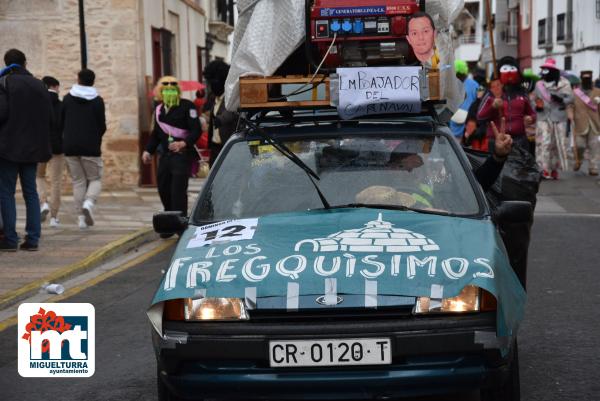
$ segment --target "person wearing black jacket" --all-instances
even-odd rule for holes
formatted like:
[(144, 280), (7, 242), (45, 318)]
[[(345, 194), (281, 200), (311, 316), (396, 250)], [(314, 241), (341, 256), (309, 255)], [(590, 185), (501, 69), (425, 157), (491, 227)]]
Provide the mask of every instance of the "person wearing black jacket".
[(157, 106), (154, 113), (153, 130), (142, 156), (142, 161), (146, 164), (151, 164), (153, 154), (158, 151), (160, 155), (157, 173), (158, 192), (165, 211), (180, 211), (187, 216), (188, 200), (188, 184), (193, 158), (197, 156), (194, 147), (201, 134), (201, 129), (197, 111), (194, 103), (182, 97), (177, 78), (170, 76), (160, 78), (154, 91), (156, 99), (160, 102)]
[(102, 187), (101, 181), (103, 169), (103, 164), (101, 156), (101, 145), (103, 136), (106, 130), (105, 109), (104, 101), (93, 86), (95, 81), (95, 75), (93, 71), (88, 69), (82, 69), (78, 74), (78, 82), (63, 99), (62, 115), (63, 129), (63, 147), (66, 158), (66, 162), (73, 181), (73, 193), (79, 228), (84, 229), (94, 224), (93, 211)]
[(225, 106), (224, 91), (225, 93), (225, 84), (230, 68), (228, 64), (221, 60), (217, 59), (209, 63), (204, 70), (204, 75), (208, 83), (211, 95), (211, 106), (208, 110), (210, 111), (209, 129), (208, 133), (209, 141), (209, 148), (211, 152), (209, 164), (212, 166), (224, 145), (236, 130), (239, 117), (237, 113), (228, 111)]
[(9, 49), (4, 56), (6, 67), (0, 71), (0, 209), (4, 226), (4, 238), (0, 243), (0, 251), (17, 251), (19, 239), (16, 230), (16, 209), (15, 194), (17, 177), (19, 177), (26, 205), (26, 239), (19, 247), (23, 250), (37, 250), (41, 232), (40, 211), (35, 179), (37, 162), (48, 162), (51, 156), (50, 141), (50, 127), (52, 120), (50, 97), (44, 84), (29, 73), (26, 69), (26, 55), (17, 49)]
[[(64, 158), (62, 140), (62, 125), (61, 121), (62, 103), (59, 98), (59, 90), (60, 82), (55, 78), (50, 76), (46, 76), (41, 79), (48, 89), (52, 104), (53, 120), (51, 127), (50, 133), (52, 156), (49, 162), (38, 164), (36, 180), (41, 207), (41, 221), (44, 222), (50, 213), (50, 227), (59, 227), (58, 213), (61, 201), (61, 184), (64, 166)], [(46, 171), (49, 170), (51, 186), (50, 189), (50, 194), (48, 194), (46, 183)]]

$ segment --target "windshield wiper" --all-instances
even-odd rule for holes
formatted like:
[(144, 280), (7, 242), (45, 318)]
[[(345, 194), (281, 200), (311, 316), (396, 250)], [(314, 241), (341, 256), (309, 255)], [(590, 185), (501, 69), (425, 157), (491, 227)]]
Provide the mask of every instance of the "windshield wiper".
[(441, 211), (437, 211), (415, 208), (410, 207), (402, 205), (378, 204), (352, 203), (349, 204), (339, 205), (330, 206), (329, 210), (330, 209), (358, 208), (384, 209), (390, 210), (409, 211), (426, 214), (430, 214), (446, 216), (457, 216), (451, 213)]
[(244, 119), (245, 123), (253, 129), (263, 139), (296, 165), (302, 169), (307, 175), (312, 184), (316, 190), (321, 201), (325, 209), (331, 209), (330, 205), (314, 180), (320, 180), (320, 177), (305, 163), (285, 145), (274, 138), (260, 127), (248, 120)]
[(357, 208), (365, 208), (384, 209), (393, 210), (412, 211), (413, 209), (403, 205), (378, 204), (353, 203), (347, 204), (330, 206), (331, 209)]

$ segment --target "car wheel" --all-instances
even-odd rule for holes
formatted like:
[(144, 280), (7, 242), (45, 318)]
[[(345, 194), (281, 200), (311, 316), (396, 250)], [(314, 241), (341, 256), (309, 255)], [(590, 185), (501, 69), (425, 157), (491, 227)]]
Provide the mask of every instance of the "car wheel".
[(520, 387), (519, 370), (518, 347), (516, 340), (515, 342), (513, 352), (513, 360), (512, 360), (508, 377), (500, 388), (482, 389), (480, 399), (482, 401), (520, 401)]

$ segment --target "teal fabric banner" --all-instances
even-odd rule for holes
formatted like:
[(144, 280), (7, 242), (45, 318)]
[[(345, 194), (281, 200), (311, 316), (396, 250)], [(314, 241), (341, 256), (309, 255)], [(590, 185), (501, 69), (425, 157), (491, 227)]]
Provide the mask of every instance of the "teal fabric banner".
[(500, 236), (491, 221), (423, 214), (412, 212), (360, 208), (314, 211), (271, 215), (259, 218), (227, 221), (200, 227), (190, 227), (181, 238), (169, 268), (153, 301), (153, 305), (171, 299), (209, 297), (244, 297), (250, 292), (258, 298), (272, 296), (325, 295), (329, 293), (362, 295), (376, 291), (376, 295), (426, 296), (438, 299), (457, 296), (466, 285), (475, 285), (492, 293), (498, 299), (498, 336), (514, 335), (523, 316), (526, 294), (508, 261)]

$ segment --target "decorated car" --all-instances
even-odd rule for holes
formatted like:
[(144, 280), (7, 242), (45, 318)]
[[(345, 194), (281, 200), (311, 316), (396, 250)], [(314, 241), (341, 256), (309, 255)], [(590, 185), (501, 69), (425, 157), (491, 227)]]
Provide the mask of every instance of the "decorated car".
[(448, 131), (433, 118), (396, 116), (341, 120), (336, 116), (312, 111), (294, 114), (293, 123), (272, 118), (254, 119), (227, 143), (212, 170), (189, 218), (168, 211), (154, 216), (156, 231), (181, 233), (176, 250), (149, 309), (156, 358), (159, 400), (222, 398), (265, 399), (345, 399), (384, 398), (481, 389), (482, 400), (519, 400), (517, 331), (524, 312), (525, 292), (511, 265), (497, 226), (532, 212), (522, 204), (508, 202), (492, 211), (465, 155)]

